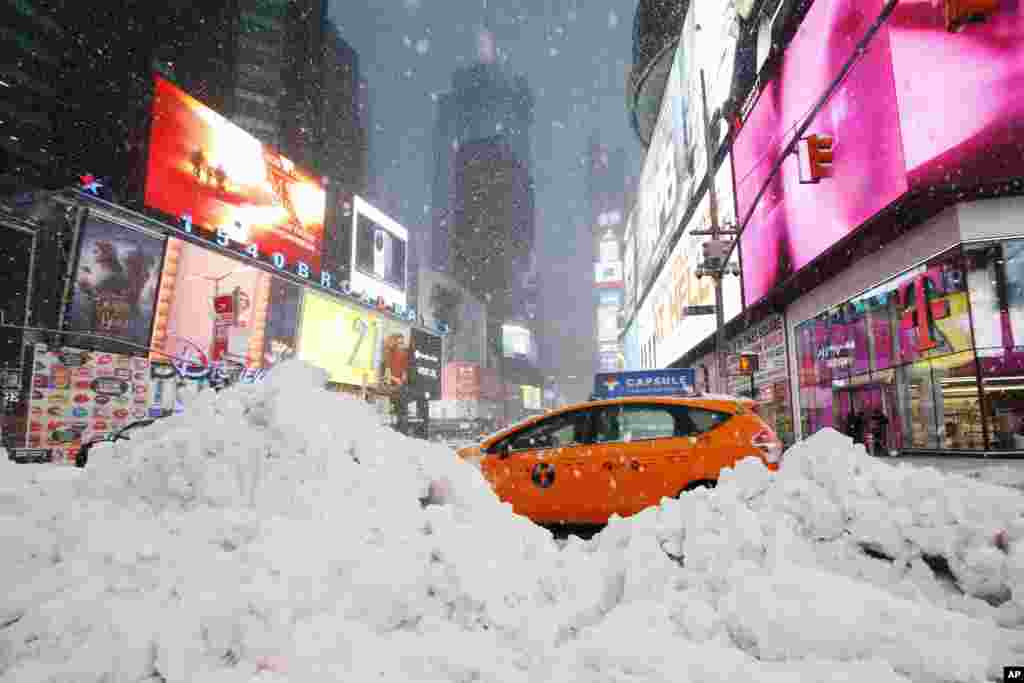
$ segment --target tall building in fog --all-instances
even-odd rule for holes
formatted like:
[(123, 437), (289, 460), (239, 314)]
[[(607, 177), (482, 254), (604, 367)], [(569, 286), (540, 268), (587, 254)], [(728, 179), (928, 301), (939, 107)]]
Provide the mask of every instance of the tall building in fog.
[(537, 289), (535, 260), (536, 206), (530, 131), (534, 120), (534, 96), (525, 78), (508, 74), (496, 62), (493, 38), (484, 30), (479, 35), (479, 62), (454, 71), (451, 89), (439, 95), (431, 173), (433, 179), (429, 252), (425, 261), (434, 270), (444, 272), (487, 304), (488, 367), (498, 367), (506, 385), (540, 385), (536, 321)]
[(595, 338), (581, 343), (588, 352), (586, 356), (596, 360), (597, 371), (611, 372), (625, 369), (623, 348), (620, 342), (624, 320), (624, 252), (623, 237), (628, 207), (626, 162), (624, 149), (612, 150), (602, 143), (595, 132), (589, 137), (587, 158), (586, 191), (590, 235), (581, 236), (580, 244), (588, 242), (592, 245), (594, 286)]

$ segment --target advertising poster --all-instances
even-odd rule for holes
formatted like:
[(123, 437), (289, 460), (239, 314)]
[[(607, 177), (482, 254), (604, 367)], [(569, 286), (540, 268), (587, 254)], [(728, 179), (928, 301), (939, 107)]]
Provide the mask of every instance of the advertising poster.
[(442, 395), (442, 367), (443, 341), (440, 336), (431, 334), (415, 327), (411, 332), (410, 375), (410, 387), (414, 394), (429, 399), (439, 399)]
[[(922, 0), (899, 2), (886, 24), (891, 51), (906, 171), (911, 187), (948, 186), (954, 183), (962, 188), (1024, 177), (1024, 158), (1020, 151), (1020, 142), (1024, 137), (1024, 99), (1018, 95), (1024, 82), (1024, 6), (1019, 2), (998, 2), (996, 12), (984, 22), (970, 24), (957, 33), (946, 32), (942, 5)], [(841, 28), (842, 16), (828, 28), (834, 35)], [(847, 2), (846, 13), (859, 9), (860, 3)], [(838, 61), (832, 56), (832, 69)]]
[(411, 338), (411, 329), (410, 325), (389, 319), (381, 319), (383, 333), (377, 384), (382, 388), (393, 388), (407, 385), (409, 381)]
[(408, 230), (358, 196), (354, 199), (354, 232), (351, 283), (353, 291), (368, 293), (373, 299), (382, 298), (389, 305), (406, 306)]
[(537, 359), (537, 350), (533, 333), (525, 324), (510, 324), (502, 325), (502, 339), (503, 355), (507, 358), (513, 358), (528, 361), (536, 365)]
[[(813, 122), (807, 133), (830, 135), (835, 140), (833, 177), (818, 184), (800, 184), (801, 165), (787, 162), (773, 179), (742, 236), (745, 300), (748, 306), (755, 304), (776, 286), (846, 236), (874, 214), (903, 195), (908, 188), (888, 30), (878, 32), (854, 68)], [(739, 214), (744, 218), (796, 125), (802, 122), (882, 9), (883, 0), (844, 0), (813, 4), (783, 58), (779, 77), (765, 88), (740, 132), (733, 149)], [(915, 111), (902, 130), (919, 129), (940, 100), (929, 91), (929, 108)], [(955, 84), (965, 79), (958, 69), (942, 76)], [(940, 126), (949, 127), (954, 120), (943, 111)], [(948, 39), (940, 36), (927, 38), (941, 43)], [(932, 65), (916, 67), (931, 72)], [(931, 5), (927, 3), (900, 3), (911, 5)], [(941, 16), (941, 8), (930, 10)], [(960, 92), (956, 97), (969, 102)]]
[(540, 410), (542, 406), (541, 398), (542, 396), (540, 387), (527, 385), (520, 385), (522, 405), (524, 410)]
[[(148, 345), (153, 323), (155, 301), (163, 258), (164, 240), (92, 216), (83, 224), (79, 239), (79, 255), (66, 327), (72, 331), (104, 335), (144, 347)], [(83, 339), (78, 344), (92, 346), (97, 342)]]
[(471, 401), (476, 401), (481, 398), (482, 378), (481, 368), (477, 363), (455, 362), (445, 364), (444, 398), (448, 400)]
[(188, 214), (193, 231), (219, 237), (222, 244), (276, 263), (278, 267), (291, 269), (300, 262), (313, 271), (320, 271), (327, 195), (319, 179), (304, 172), (251, 135), (162, 78), (156, 77), (145, 194), (145, 205), (172, 217), (176, 223)]
[(330, 381), (357, 386), (375, 386), (382, 359), (384, 326), (381, 318), (372, 311), (342, 302), (309, 289), (303, 298), (298, 357), (326, 370), (329, 374)]
[(262, 366), (269, 367), (295, 354), (298, 346), (300, 319), (303, 295), (303, 287), (282, 278), (271, 277), (268, 305), (264, 334)]
[(606, 286), (623, 287), (623, 270), (621, 261), (597, 263), (595, 263), (595, 284), (599, 287)]
[[(710, 278), (697, 278), (696, 269), (702, 259), (702, 244), (709, 238), (702, 236), (691, 236), (692, 231), (704, 231), (710, 229), (710, 200), (705, 194), (690, 220), (685, 231), (655, 282), (648, 300), (654, 315), (657, 361), (661, 365), (671, 364), (715, 331), (716, 315), (687, 316), (686, 311), (687, 306), (713, 306), (715, 302), (714, 281)], [(727, 221), (734, 217), (731, 169), (727, 159), (720, 168), (716, 177), (716, 191), (720, 220)], [(727, 276), (723, 281), (724, 316), (726, 323), (741, 312), (742, 305), (739, 277)]]
[(150, 361), (144, 358), (74, 349), (50, 350), (40, 343), (35, 349), (29, 410), (27, 447), (54, 450), (54, 462), (71, 463), (83, 443), (103, 436), (134, 421), (148, 417), (150, 373)]
[(248, 347), (255, 332), (254, 308), (263, 280), (272, 276), (244, 263), (194, 244), (172, 239), (176, 244), (169, 251), (177, 254), (174, 277), (163, 277), (160, 295), (161, 304), (167, 307), (161, 313), (162, 339), (154, 335), (152, 346), (177, 357), (193, 360), (198, 363), (225, 360), (248, 365), (258, 360), (259, 351), (250, 355)]

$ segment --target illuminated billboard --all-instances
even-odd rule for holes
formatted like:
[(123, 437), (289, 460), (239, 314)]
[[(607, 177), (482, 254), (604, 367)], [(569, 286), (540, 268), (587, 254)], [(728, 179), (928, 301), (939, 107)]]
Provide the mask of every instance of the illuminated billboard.
[(712, 123), (713, 144), (720, 144), (728, 130), (727, 126), (715, 124), (715, 116), (730, 95), (739, 27), (736, 10), (732, 3), (722, 3), (715, 0), (696, 0), (689, 4), (663, 97), (660, 114), (645, 159), (639, 186), (640, 190), (630, 220), (636, 231), (636, 272), (631, 274), (641, 292), (655, 274), (653, 270), (668, 246), (668, 239), (677, 228), (693, 202), (707, 169), (708, 155), (705, 142), (704, 113), (702, 103), (701, 74), (703, 70), (707, 89), (708, 113)]
[(410, 388), (415, 395), (430, 399), (440, 399), (442, 395), (441, 391), (442, 379), (443, 342), (441, 337), (414, 327), (411, 334), (410, 369)]
[(502, 341), (503, 355), (507, 358), (515, 358), (528, 361), (536, 365), (538, 358), (538, 352), (535, 342), (533, 332), (523, 323), (507, 323), (502, 326)]
[(156, 76), (144, 201), (146, 206), (171, 217), (175, 224), (224, 246), (262, 259), (278, 268), (306, 277), (321, 270), (326, 194), (320, 180), (299, 170), (291, 161), (263, 145), (259, 140), (161, 77)]
[(986, 21), (969, 25), (957, 33), (946, 32), (941, 4), (899, 2), (887, 22), (906, 169), (911, 187), (955, 184), (960, 187), (1020, 178), (1024, 173), (1024, 161), (1019, 144), (1024, 137), (1024, 101), (1019, 94), (1024, 73), (1024, 4), (1004, 1)]
[(299, 350), (300, 358), (327, 371), (332, 382), (372, 386), (376, 383), (379, 361), (378, 356), (383, 328), (381, 318), (371, 311), (344, 304), (337, 300), (313, 291), (307, 291), (304, 298)]
[[(168, 242), (159, 292), (159, 302), (150, 346), (167, 354), (202, 365), (212, 361), (228, 361), (251, 367), (266, 367), (264, 329), (267, 318), (267, 305), (274, 276), (230, 257), (182, 240), (171, 238)], [(153, 355), (153, 360), (167, 360), (164, 354)]]
[[(1019, 141), (1024, 134), (1024, 102), (1013, 94), (1024, 70), (1024, 9), (1017, 3), (1003, 3), (991, 18), (954, 34), (946, 31), (941, 3), (900, 3), (808, 130), (808, 134), (825, 134), (834, 138), (833, 177), (817, 184), (801, 184), (796, 160), (784, 163), (761, 200), (741, 238), (746, 304), (752, 304), (912, 188), (957, 189), (1018, 179), (1024, 175), (1024, 160), (1019, 151)], [(734, 154), (740, 216), (745, 216), (790, 136), (834, 78), (882, 8), (883, 0), (843, 1), (813, 4), (784, 56), (778, 77), (764, 89), (736, 140)]]
[[(653, 313), (653, 334), (656, 361), (659, 367), (671, 364), (715, 331), (716, 315), (686, 315), (687, 306), (715, 306), (715, 282), (709, 277), (697, 278), (695, 270), (702, 258), (702, 244), (709, 238), (702, 236), (693, 236), (691, 232), (708, 230), (710, 226), (710, 198), (705, 194), (687, 225), (685, 231), (656, 280), (645, 305)], [(716, 195), (718, 199), (720, 218), (725, 221), (733, 219), (732, 182), (731, 169), (727, 163), (722, 165), (716, 177)], [(742, 310), (739, 277), (727, 276), (723, 280), (723, 296), (725, 321), (729, 321)], [(641, 342), (649, 343), (649, 338), (641, 338)]]
[(354, 200), (353, 225), (351, 287), (355, 291), (368, 293), (373, 299), (382, 298), (389, 305), (406, 306), (408, 230), (358, 196)]
[(443, 395), (445, 400), (476, 401), (481, 398), (482, 390), (482, 370), (479, 364), (466, 362), (450, 362), (445, 365), (444, 372)]
[(408, 324), (378, 315), (375, 311), (342, 301), (312, 290), (307, 290), (304, 295), (299, 340), (298, 357), (327, 371), (332, 382), (383, 389), (394, 389), (409, 382), (410, 365), (411, 329)]
[(595, 279), (595, 284), (599, 287), (623, 287), (623, 267), (622, 262), (618, 261), (610, 262), (594, 263)]
[[(121, 340), (132, 344), (124, 351), (137, 354), (149, 345), (154, 313), (156, 296), (164, 253), (164, 240), (91, 215), (81, 228), (77, 265), (66, 327), (72, 331), (90, 333)], [(96, 340), (71, 338), (69, 345), (95, 346)]]
[[(878, 33), (849, 75), (816, 118), (808, 133), (832, 135), (835, 141), (834, 177), (818, 184), (801, 184), (798, 159), (783, 165), (760, 202), (740, 241), (744, 257), (744, 287), (747, 306), (756, 303), (789, 275), (793, 274), (907, 190), (887, 32)], [(813, 4), (784, 56), (778, 78), (765, 89), (736, 139), (734, 154), (739, 213), (745, 217), (777, 158), (789, 141), (791, 133), (830, 84), (882, 8), (883, 0), (843, 1)]]

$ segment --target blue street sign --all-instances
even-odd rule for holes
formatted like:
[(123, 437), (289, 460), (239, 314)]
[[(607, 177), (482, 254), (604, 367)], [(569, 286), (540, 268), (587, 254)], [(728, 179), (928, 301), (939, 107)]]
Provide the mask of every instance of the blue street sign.
[(696, 376), (695, 368), (682, 368), (680, 369), (665, 369), (608, 373), (602, 373), (595, 375), (594, 395), (596, 399), (604, 399), (639, 396), (655, 396), (694, 395)]

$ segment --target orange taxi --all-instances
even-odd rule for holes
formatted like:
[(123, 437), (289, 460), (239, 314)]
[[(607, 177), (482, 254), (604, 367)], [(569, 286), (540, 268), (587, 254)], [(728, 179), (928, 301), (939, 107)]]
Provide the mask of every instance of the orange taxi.
[(626, 517), (679, 493), (703, 486), (714, 486), (721, 470), (751, 455), (760, 459), (771, 469), (778, 469), (783, 447), (773, 430), (754, 412), (755, 402), (743, 398), (704, 394), (692, 396), (635, 396), (596, 400), (564, 407), (530, 419), (486, 438), (480, 445), (458, 450), (459, 457), (478, 463), (483, 474), (503, 502), (511, 503), (515, 512), (542, 524), (605, 524), (614, 513)]

